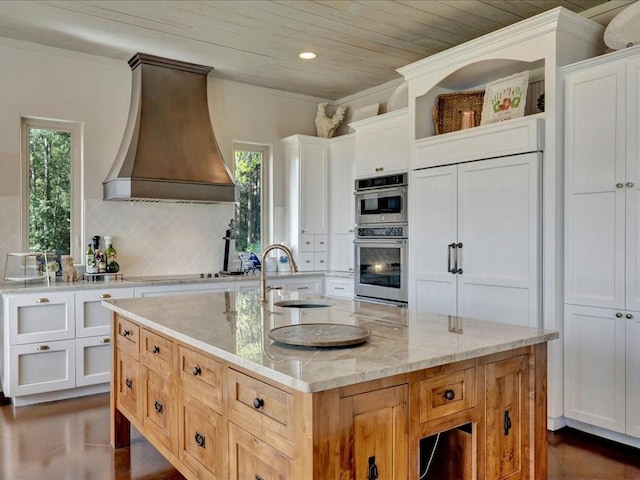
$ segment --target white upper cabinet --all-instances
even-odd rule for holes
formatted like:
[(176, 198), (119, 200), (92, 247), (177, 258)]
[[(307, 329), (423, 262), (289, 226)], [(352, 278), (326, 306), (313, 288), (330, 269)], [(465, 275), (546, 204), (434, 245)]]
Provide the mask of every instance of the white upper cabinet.
[(600, 60), (594, 66), (584, 61), (582, 67), (572, 67), (566, 72), (565, 197), (565, 302), (573, 304), (640, 311), (640, 287), (638, 277), (638, 255), (640, 184), (638, 149), (637, 145), (640, 126), (637, 103), (639, 83), (640, 55), (639, 51), (636, 59), (606, 62)]
[(355, 219), (355, 206), (354, 193), (356, 161), (355, 134), (350, 134), (331, 139), (330, 152), (329, 183), (329, 218), (331, 234), (353, 234)]
[(356, 140), (356, 176), (360, 178), (405, 171), (409, 168), (410, 146), (410, 140), (408, 126), (408, 109), (404, 108), (393, 112), (351, 123), (350, 126), (356, 130), (355, 136)]

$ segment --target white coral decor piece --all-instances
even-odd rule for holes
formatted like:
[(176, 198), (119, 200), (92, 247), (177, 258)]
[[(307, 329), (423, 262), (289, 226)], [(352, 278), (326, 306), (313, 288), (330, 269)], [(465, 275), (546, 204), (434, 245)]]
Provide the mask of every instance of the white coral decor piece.
[(333, 137), (337, 128), (338, 128), (344, 119), (347, 107), (345, 105), (338, 107), (332, 118), (327, 116), (325, 110), (328, 103), (324, 102), (318, 105), (318, 107), (315, 122), (318, 137), (329, 138)]

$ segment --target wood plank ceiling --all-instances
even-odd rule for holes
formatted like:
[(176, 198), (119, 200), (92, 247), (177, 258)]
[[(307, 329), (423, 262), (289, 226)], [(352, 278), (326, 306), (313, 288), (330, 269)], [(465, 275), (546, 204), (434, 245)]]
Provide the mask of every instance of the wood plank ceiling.
[[(306, 0), (206, 1), (185, 0), (177, 1), (91, 1), (46, 0), (2, 2), (0, 10), (0, 37), (31, 41), (72, 50), (127, 60), (137, 51), (212, 66), (215, 75), (221, 78), (334, 100), (401, 77), (395, 69), (558, 6), (580, 13), (602, 5), (607, 0), (420, 0), (310, 1)], [(297, 56), (301, 51), (313, 51), (319, 56), (313, 61), (301, 61)], [(619, 7), (631, 2), (617, 1)]]

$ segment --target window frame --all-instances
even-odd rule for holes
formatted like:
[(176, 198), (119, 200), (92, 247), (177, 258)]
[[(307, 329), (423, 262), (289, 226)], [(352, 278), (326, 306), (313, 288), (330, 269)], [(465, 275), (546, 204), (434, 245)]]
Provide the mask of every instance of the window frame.
[[(248, 151), (261, 153), (262, 157), (260, 176), (261, 174), (261, 191), (260, 195), (261, 207), (261, 223), (260, 227), (261, 243), (262, 249), (269, 244), (272, 232), (270, 228), (266, 228), (271, 225), (271, 207), (272, 203), (271, 192), (272, 177), (273, 173), (271, 168), (272, 162), (272, 147), (264, 144), (245, 142), (233, 142), (233, 171), (235, 179), (235, 173), (236, 163), (235, 159), (237, 151)], [(233, 246), (235, 254), (235, 241)], [(235, 214), (234, 210), (234, 217), (236, 221)]]
[(29, 129), (39, 129), (63, 131), (71, 134), (71, 163), (70, 167), (71, 183), (70, 254), (73, 258), (75, 264), (83, 264), (83, 251), (82, 246), (84, 242), (82, 237), (84, 216), (82, 200), (83, 196), (83, 126), (82, 122), (27, 116), (21, 116), (21, 177), (20, 194), (22, 215), (21, 220), (20, 245), (24, 252), (30, 252), (29, 237), (29, 195), (29, 163), (30, 159), (29, 138)]

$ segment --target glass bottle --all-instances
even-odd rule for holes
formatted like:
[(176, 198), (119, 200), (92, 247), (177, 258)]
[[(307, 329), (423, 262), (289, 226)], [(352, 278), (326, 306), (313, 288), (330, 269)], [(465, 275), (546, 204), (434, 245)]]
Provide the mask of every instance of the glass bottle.
[(87, 274), (91, 274), (96, 273), (96, 269), (94, 253), (91, 242), (90, 244), (89, 242), (88, 247), (86, 254), (86, 263), (85, 270)]
[(117, 273), (119, 270), (119, 265), (117, 262), (117, 253), (116, 249), (112, 245), (112, 236), (105, 236), (104, 238), (106, 246), (104, 253), (106, 264), (106, 273)]

